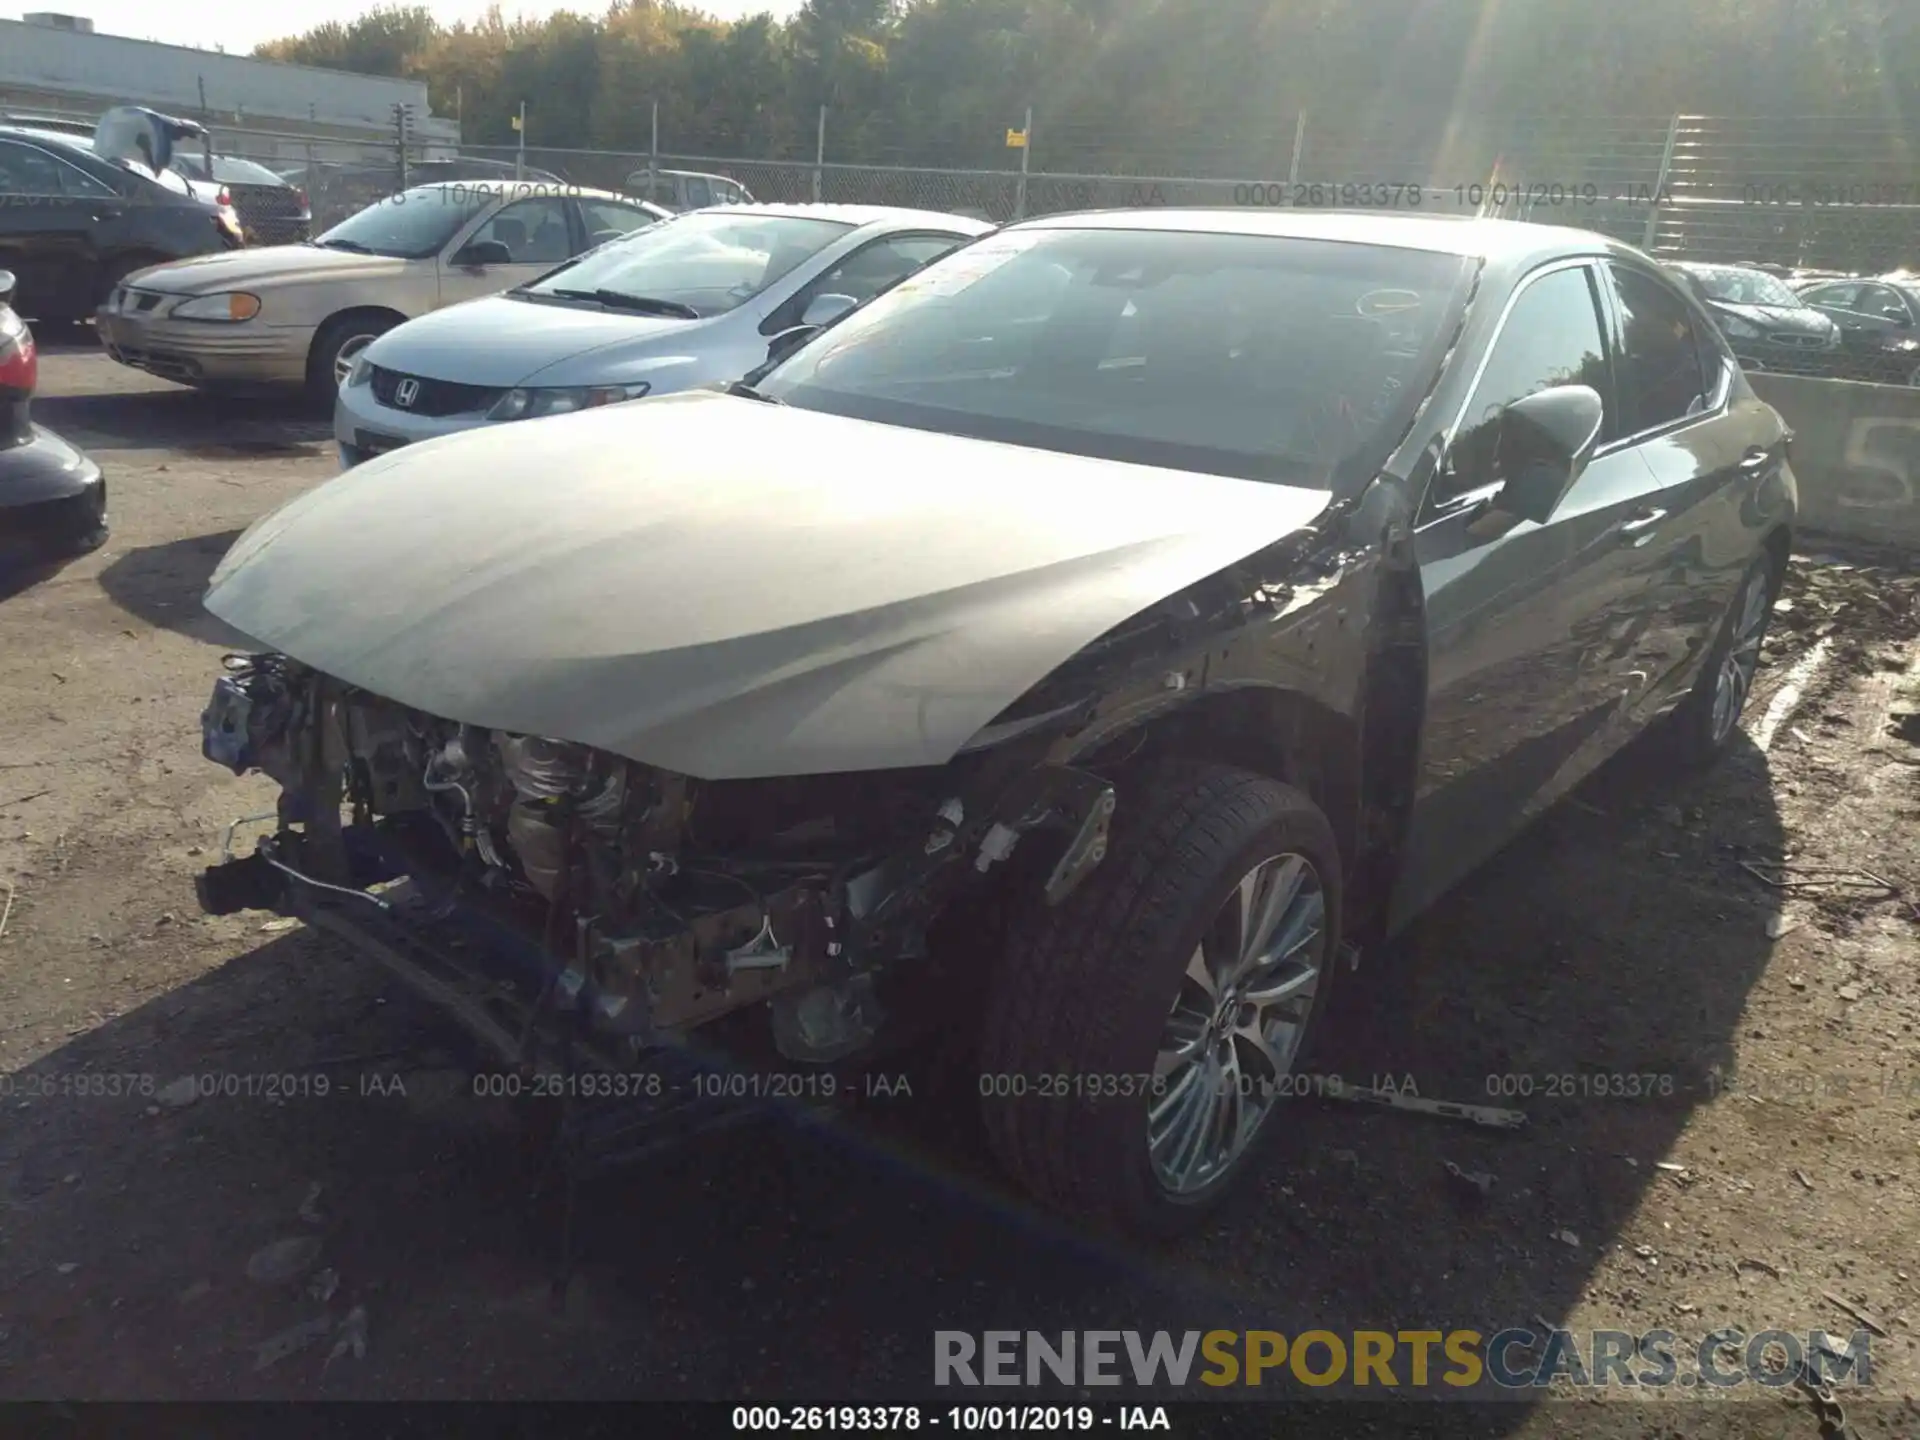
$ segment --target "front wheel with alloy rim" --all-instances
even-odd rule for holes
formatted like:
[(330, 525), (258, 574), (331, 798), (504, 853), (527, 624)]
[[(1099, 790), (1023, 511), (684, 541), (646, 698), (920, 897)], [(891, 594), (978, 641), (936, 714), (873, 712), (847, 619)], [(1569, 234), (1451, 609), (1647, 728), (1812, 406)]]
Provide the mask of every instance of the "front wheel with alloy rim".
[(1701, 766), (1713, 763), (1730, 748), (1755, 679), (1775, 596), (1780, 582), (1780, 567), (1771, 553), (1763, 554), (1747, 572), (1719, 628), (1692, 691), (1670, 719), (1672, 744), (1684, 761)]
[(315, 403), (331, 407), (338, 392), (350, 374), (359, 355), (376, 339), (401, 322), (391, 315), (365, 313), (336, 316), (321, 327), (310, 350), (307, 369), (307, 388)]
[(1108, 857), (1066, 902), (1017, 923), (990, 995), (983, 1033), (980, 1090), (988, 1139), (1004, 1167), (1042, 1203), (1096, 1225), (1162, 1237), (1190, 1229), (1223, 1197), (1284, 1125), (1285, 1100), (1296, 1092), (1315, 1024), (1326, 1008), (1339, 941), (1341, 866), (1330, 825), (1305, 794), (1265, 777), (1225, 767), (1183, 764), (1167, 768), (1123, 794)]

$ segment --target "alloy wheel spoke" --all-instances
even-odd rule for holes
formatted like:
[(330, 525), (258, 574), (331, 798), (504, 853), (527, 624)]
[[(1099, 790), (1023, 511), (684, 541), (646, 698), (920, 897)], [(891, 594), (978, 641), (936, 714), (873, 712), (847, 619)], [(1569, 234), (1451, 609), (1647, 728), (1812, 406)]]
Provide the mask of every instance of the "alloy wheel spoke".
[(1287, 966), (1258, 988), (1245, 991), (1241, 997), (1244, 1002), (1262, 1011), (1288, 1002), (1311, 999), (1316, 991), (1319, 972), (1317, 967), (1301, 966)]
[(1243, 880), (1238, 890), (1240, 925), (1236, 973), (1241, 974), (1259, 962), (1274, 932), (1288, 912), (1306, 879), (1305, 863), (1298, 856), (1291, 856), (1276, 866), (1271, 862), (1258, 868)]
[(1211, 1001), (1217, 1001), (1219, 994), (1219, 985), (1208, 963), (1205, 940), (1194, 948), (1184, 972), (1186, 979), (1197, 985)]
[(1213, 1129), (1220, 1093), (1217, 1069), (1210, 1059), (1196, 1067), (1196, 1082), (1173, 1128), (1177, 1137), (1174, 1144), (1169, 1167), (1182, 1184), (1189, 1179), (1204, 1153), (1208, 1138)]
[(1156, 1056), (1153, 1073), (1155, 1080), (1165, 1080), (1183, 1066), (1192, 1066), (1204, 1053), (1210, 1016), (1188, 1013), (1175, 1015), (1170, 1021), (1161, 1048)]
[(1288, 1074), (1312, 1008), (1322, 968), (1327, 901), (1311, 862), (1299, 854), (1284, 852), (1251, 867), (1232, 891), (1188, 959), (1162, 1032), (1153, 1067), (1158, 1092), (1147, 1104), (1147, 1140), (1151, 1163), (1162, 1186), (1172, 1194), (1191, 1193), (1214, 1183), (1245, 1154), (1273, 1107), (1275, 1083)]
[[(1270, 1081), (1278, 1081), (1288, 1073), (1291, 1063), (1290, 1053), (1284, 1055), (1264, 1031), (1265, 1017), (1261, 1016), (1249, 1025), (1236, 1027), (1230, 1034), (1235, 1041), (1250, 1048), (1268, 1069)], [(1288, 1026), (1289, 1037), (1293, 1028)]]
[[(1177, 1121), (1178, 1113), (1191, 1098), (1194, 1085), (1198, 1082), (1203, 1067), (1198, 1063), (1193, 1063), (1170, 1085), (1149, 1111), (1150, 1127), (1157, 1129), (1161, 1143)], [(1162, 1125), (1164, 1119), (1169, 1123)]]

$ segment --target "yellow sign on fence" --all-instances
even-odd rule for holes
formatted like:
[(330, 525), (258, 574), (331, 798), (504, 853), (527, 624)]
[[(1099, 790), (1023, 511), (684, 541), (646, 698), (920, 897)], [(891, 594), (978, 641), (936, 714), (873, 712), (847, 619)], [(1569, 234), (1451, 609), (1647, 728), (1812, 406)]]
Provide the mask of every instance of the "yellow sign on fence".
[(1009, 128), (1006, 133), (1006, 145), (1010, 148), (1024, 148), (1027, 144), (1027, 135), (1025, 131)]

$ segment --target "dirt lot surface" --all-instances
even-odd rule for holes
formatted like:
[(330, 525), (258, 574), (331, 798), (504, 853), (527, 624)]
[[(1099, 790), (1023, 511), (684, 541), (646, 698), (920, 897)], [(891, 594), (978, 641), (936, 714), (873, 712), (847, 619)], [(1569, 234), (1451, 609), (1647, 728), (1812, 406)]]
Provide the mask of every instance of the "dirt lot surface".
[[(1335, 1055), (1348, 1080), (1384, 1075), (1429, 1097), (1524, 1107), (1531, 1123), (1517, 1134), (1317, 1100), (1291, 1107), (1285, 1151), (1208, 1232), (1162, 1252), (1126, 1252), (1073, 1237), (1012, 1198), (984, 1158), (965, 1085), (929, 1081), (842, 1127), (737, 1130), (591, 1188), (581, 1200), (581, 1268), (559, 1304), (549, 1293), (550, 1217), (531, 1208), (506, 1103), (477, 1100), (449, 1042), (376, 966), (289, 922), (200, 916), (191, 886), (228, 822), (270, 798), (200, 758), (197, 727), (223, 637), (197, 603), (208, 572), (245, 524), (333, 472), (325, 423), (273, 404), (218, 403), (138, 376), (76, 346), (46, 355), (36, 416), (88, 447), (108, 471), (114, 535), (105, 549), (0, 594), (0, 883), (11, 893), (0, 958), (0, 1396), (212, 1398), (929, 1398), (935, 1329), (1500, 1328), (1531, 1323), (1676, 1332), (1873, 1329), (1874, 1403), (1847, 1401), (1860, 1435), (1920, 1434), (1920, 665), (1920, 562), (1859, 555), (1796, 563), (1740, 750), (1710, 776), (1676, 780), (1636, 754), (1623, 757), (1346, 984)], [(1795, 1392), (1745, 1387), (1738, 1433), (1820, 1434)], [(1589, 1403), (1511, 1405), (1504, 1434), (1588, 1434)], [(1740, 862), (1792, 863), (1799, 888), (1775, 889)], [(1691, 1419), (1660, 1405), (1659, 1433), (1700, 1433), (1696, 1393)], [(1446, 1162), (1494, 1177), (1485, 1197), (1450, 1174)], [(249, 1277), (249, 1262), (294, 1271), (280, 1284)], [(190, 1075), (217, 1092), (176, 1104)], [(310, 1320), (279, 1355), (260, 1344)]]

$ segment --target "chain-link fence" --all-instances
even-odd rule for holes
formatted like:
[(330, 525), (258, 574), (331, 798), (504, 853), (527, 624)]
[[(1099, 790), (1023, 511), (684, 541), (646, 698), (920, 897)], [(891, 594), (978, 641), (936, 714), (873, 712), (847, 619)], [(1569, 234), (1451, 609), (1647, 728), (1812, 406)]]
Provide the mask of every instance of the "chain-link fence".
[[(1489, 214), (1594, 229), (1672, 257), (1866, 274), (1920, 266), (1920, 125), (1865, 117), (1746, 119), (1688, 116), (1435, 117), (1431, 122), (1279, 113), (1269, 135), (1156, 134), (1146, 142), (1047, 125), (1045, 114), (1010, 117), (1008, 133), (929, 140), (926, 157), (974, 157), (981, 165), (914, 164), (893, 138), (883, 143), (822, 111), (808, 143), (769, 134), (750, 152), (742, 134), (682, 128), (644, 101), (633, 109), (649, 143), (625, 150), (424, 145), (404, 133), (325, 134), (209, 121), (215, 151), (264, 163), (308, 194), (316, 233), (403, 186), (438, 180), (521, 177), (643, 195), (660, 193), (649, 180), (676, 171), (725, 176), (762, 201), (883, 204), (964, 213), (1001, 223), (1028, 215), (1114, 207), (1368, 208)], [(885, 163), (836, 158), (836, 146), (885, 156)], [(706, 192), (695, 182), (683, 194), (696, 204)]]
[(1267, 155), (1271, 168), (1251, 171), (1230, 165), (1231, 155), (1190, 146), (1185, 165), (1173, 141), (1151, 156), (1173, 162), (1153, 169), (1104, 160), (1088, 136), (1050, 134), (1038, 120), (1026, 136), (1025, 169), (843, 162), (832, 159), (827, 122), (814, 160), (758, 158), (682, 144), (624, 151), (465, 147), (463, 155), (504, 168), (517, 163), (573, 183), (645, 194), (646, 176), (673, 170), (727, 176), (761, 200), (886, 204), (964, 213), (1000, 222), (1030, 215), (1085, 209), (1152, 206), (1350, 208), (1487, 214), (1598, 230), (1668, 257), (1866, 273), (1920, 264), (1920, 131), (1869, 119), (1734, 120), (1702, 116), (1528, 118), (1398, 127), (1371, 123), (1312, 124), (1300, 114), (1289, 131), (1238, 149)]

